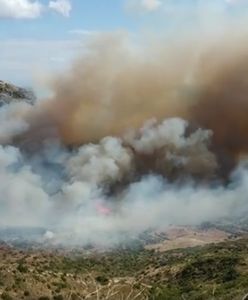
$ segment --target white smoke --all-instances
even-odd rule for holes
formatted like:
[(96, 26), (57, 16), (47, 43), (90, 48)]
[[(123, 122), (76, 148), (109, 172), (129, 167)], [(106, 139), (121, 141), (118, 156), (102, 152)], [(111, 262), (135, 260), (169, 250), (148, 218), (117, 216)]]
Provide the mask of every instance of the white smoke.
[(32, 172), (31, 168), (27, 165), (23, 164), (21, 152), (18, 149), (10, 146), (0, 147), (0, 195), (1, 193), (0, 202), (0, 217), (2, 225), (17, 226), (34, 226), (44, 224), (46, 218), (46, 214), (49, 210), (49, 197), (43, 189), (40, 176)]
[(3, 106), (0, 111), (0, 144), (4, 144), (12, 142), (12, 138), (19, 134), (23, 133), (28, 130), (29, 124), (20, 117), (23, 111), (24, 113), (29, 106), (29, 105), (25, 103), (13, 103), (15, 104), (10, 104), (7, 106)]
[[(88, 144), (70, 150), (62, 146), (58, 139), (44, 140), (43, 145), (37, 150), (29, 152), (20, 146), (10, 146), (5, 143), (11, 141), (29, 125), (17, 127), (17, 119), (20, 124), (24, 124), (21, 117), (16, 118), (14, 111), (20, 107), (18, 103), (1, 107), (0, 112), (0, 121), (3, 133), (8, 137), (1, 140), (5, 145), (0, 146), (0, 212), (1, 226), (43, 226), (47, 231), (42, 239), (46, 241), (52, 241), (66, 245), (83, 245), (89, 243), (111, 246), (119, 242), (134, 237), (148, 229), (165, 227), (170, 224), (181, 225), (196, 225), (206, 221), (213, 221), (228, 217), (235, 217), (248, 211), (246, 200), (248, 181), (248, 171), (243, 167), (237, 170), (232, 182), (229, 186), (217, 185), (196, 185), (191, 176), (198, 172), (211, 173), (216, 167), (215, 155), (207, 149), (212, 135), (211, 131), (200, 129), (187, 133), (188, 122), (178, 118), (168, 119), (160, 123), (155, 120), (149, 120), (141, 129), (128, 132), (123, 138), (106, 137), (97, 144)], [(165, 176), (159, 176), (151, 170), (144, 173), (137, 173), (136, 166), (137, 155), (158, 155), (160, 167), (165, 170), (180, 167), (180, 172), (189, 174), (185, 183), (172, 182)], [(120, 184), (120, 190), (109, 194), (109, 187)], [(5, 116), (14, 116), (9, 118)]]
[(102, 140), (97, 145), (91, 144), (80, 147), (76, 154), (69, 159), (67, 163), (67, 169), (69, 174), (72, 179), (76, 179), (97, 184), (119, 181), (122, 179), (124, 173), (128, 172), (132, 166), (132, 155), (128, 149), (124, 148), (121, 140), (116, 138), (111, 137), (107, 137)]

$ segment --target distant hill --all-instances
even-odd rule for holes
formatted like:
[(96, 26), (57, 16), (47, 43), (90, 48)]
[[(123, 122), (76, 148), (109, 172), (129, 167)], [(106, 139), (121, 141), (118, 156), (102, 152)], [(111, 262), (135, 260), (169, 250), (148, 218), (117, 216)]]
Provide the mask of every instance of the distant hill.
[(36, 98), (35, 95), (32, 90), (27, 89), (20, 87), (14, 85), (1, 80), (0, 81), (0, 106), (7, 104), (14, 101), (25, 101), (28, 103), (33, 104)]

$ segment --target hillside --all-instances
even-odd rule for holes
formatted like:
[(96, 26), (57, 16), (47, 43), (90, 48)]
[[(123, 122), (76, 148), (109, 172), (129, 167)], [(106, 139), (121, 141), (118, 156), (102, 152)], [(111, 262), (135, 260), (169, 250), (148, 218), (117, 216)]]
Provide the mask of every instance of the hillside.
[(33, 92), (31, 90), (16, 86), (10, 83), (0, 80), (0, 106), (4, 105), (2, 104), (7, 104), (13, 101), (25, 101), (31, 104), (33, 104), (35, 100), (35, 96)]
[(220, 243), (183, 249), (177, 249), (166, 251), (147, 250), (139, 243), (133, 244), (131, 248), (126, 246), (107, 252), (98, 252), (92, 249), (70, 250), (22, 250), (3, 243), (0, 249), (0, 291), (2, 300), (21, 299), (33, 300), (92, 299), (106, 299), (119, 300), (123, 299), (138, 300), (146, 299), (151, 300), (207, 299), (240, 300), (248, 291), (248, 237), (244, 236), (235, 240), (230, 239)]

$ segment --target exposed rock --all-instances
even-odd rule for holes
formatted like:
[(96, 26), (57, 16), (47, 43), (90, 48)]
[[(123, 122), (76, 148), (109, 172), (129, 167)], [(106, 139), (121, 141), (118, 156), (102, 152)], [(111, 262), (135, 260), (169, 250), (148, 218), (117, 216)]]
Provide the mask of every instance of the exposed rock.
[(33, 104), (36, 98), (33, 92), (33, 91), (19, 87), (16, 86), (6, 82), (0, 80), (0, 106), (7, 104), (14, 101), (25, 101), (28, 103)]

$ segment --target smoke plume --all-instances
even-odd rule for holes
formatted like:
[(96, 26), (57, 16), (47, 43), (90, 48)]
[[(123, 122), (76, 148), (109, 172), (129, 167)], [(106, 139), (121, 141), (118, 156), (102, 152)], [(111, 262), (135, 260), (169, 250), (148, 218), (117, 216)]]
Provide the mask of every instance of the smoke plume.
[(42, 226), (48, 229), (49, 237), (63, 243), (91, 243), (112, 245), (123, 238), (128, 239), (150, 228), (166, 227), (170, 224), (195, 225), (205, 221), (214, 221), (224, 218), (234, 218), (246, 213), (248, 208), (246, 199), (248, 174), (245, 162), (248, 149), (248, 141), (246, 137), (248, 130), (248, 87), (247, 74), (248, 32), (244, 15), (237, 17), (228, 15), (221, 18), (217, 24), (194, 20), (194, 26), (178, 28), (152, 39), (148, 38), (133, 43), (127, 35), (118, 33), (95, 37), (89, 43), (85, 52), (66, 73), (55, 79), (53, 83), (53, 95), (48, 99), (38, 101), (35, 105), (13, 103), (0, 108), (0, 174), (1, 178), (0, 191), (2, 196), (0, 201), (2, 226)]

